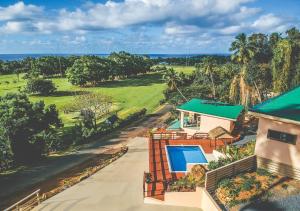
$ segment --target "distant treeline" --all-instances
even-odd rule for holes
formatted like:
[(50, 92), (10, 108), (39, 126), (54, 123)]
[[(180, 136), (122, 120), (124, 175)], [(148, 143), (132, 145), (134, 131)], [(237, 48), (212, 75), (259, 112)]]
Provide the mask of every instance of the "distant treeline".
[(230, 61), (230, 55), (200, 55), (196, 56), (192, 56), (171, 58), (165, 58), (159, 57), (151, 60), (156, 64), (160, 64), (177, 65), (194, 66), (197, 64), (202, 62), (203, 58), (208, 57), (213, 57), (218, 64), (223, 64)]
[[(142, 72), (147, 72), (152, 65), (164, 64), (169, 65), (178, 65), (195, 66), (195, 64), (200, 63), (203, 59), (209, 55), (189, 56), (185, 57), (167, 58), (157, 57), (159, 58), (152, 58), (145, 56), (132, 54), (122, 51), (117, 53), (115, 52), (111, 53), (108, 57), (94, 56), (90, 55), (78, 56), (47, 56), (36, 58), (28, 57), (24, 59), (20, 60), (6, 61), (0, 60), (0, 74), (5, 74), (34, 73), (48, 77), (61, 76), (65, 76), (68, 68), (72, 67), (76, 60), (82, 61), (91, 60), (96, 61), (99, 63), (103, 63), (106, 68), (111, 72), (112, 77), (125, 76), (135, 75)], [(230, 61), (230, 56), (222, 55), (212, 55), (219, 64), (223, 64)]]
[(87, 55), (81, 56), (70, 56), (66, 57), (62, 56), (46, 56), (38, 58), (34, 58), (28, 57), (22, 60), (14, 61), (4, 61), (0, 60), (0, 74), (13, 74), (26, 73), (44, 76), (47, 77), (61, 76), (65, 76), (68, 68), (72, 68), (75, 62), (80, 63), (89, 63), (89, 65), (95, 65), (100, 68), (102, 66), (106, 68), (109, 73), (106, 72), (105, 75), (110, 74), (114, 77), (119, 76), (127, 77), (125, 76), (135, 75), (147, 71), (153, 65), (153, 61), (149, 59), (149, 57), (145, 56), (135, 55), (122, 51), (117, 53), (115, 52), (111, 53), (108, 57), (92, 56)]

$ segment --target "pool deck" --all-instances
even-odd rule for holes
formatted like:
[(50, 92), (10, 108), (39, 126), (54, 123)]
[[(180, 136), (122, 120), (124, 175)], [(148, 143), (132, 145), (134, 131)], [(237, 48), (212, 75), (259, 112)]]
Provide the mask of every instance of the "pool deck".
[[(211, 140), (201, 139), (190, 139), (180, 140), (182, 139), (176, 140), (154, 140), (150, 138), (148, 142), (149, 146), (149, 172), (152, 176), (152, 183), (147, 184), (145, 196), (153, 198), (160, 200), (164, 200), (164, 194), (167, 187), (166, 186), (165, 181), (177, 179), (184, 176), (186, 173), (170, 172), (168, 164), (167, 156), (165, 148), (166, 145), (200, 145), (205, 153), (211, 154), (216, 147), (211, 145)], [(212, 143), (218, 146), (224, 146), (224, 142), (219, 141)]]

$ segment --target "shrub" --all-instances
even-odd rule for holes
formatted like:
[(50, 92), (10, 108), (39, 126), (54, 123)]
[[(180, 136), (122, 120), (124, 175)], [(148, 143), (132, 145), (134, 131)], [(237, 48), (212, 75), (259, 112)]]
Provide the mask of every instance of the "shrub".
[(145, 182), (148, 184), (152, 182), (152, 177), (151, 173), (147, 173), (146, 175)]
[(1, 111), (0, 114), (0, 138), (8, 144), (14, 156), (14, 160), (21, 163), (26, 162), (30, 162), (35, 159), (40, 158), (44, 150), (45, 144), (42, 134), (47, 134), (50, 130), (60, 128), (62, 124), (58, 116), (58, 112), (55, 105), (50, 105), (46, 108), (43, 101), (31, 103), (25, 94), (14, 94), (10, 93), (0, 98)]
[(226, 179), (223, 179), (218, 183), (218, 187), (224, 188), (228, 188), (232, 187), (233, 183), (234, 182), (230, 179), (228, 178), (224, 178)]
[(168, 188), (169, 188), (169, 191), (183, 192), (190, 191), (194, 191), (197, 186), (200, 186), (204, 184), (205, 178), (206, 169), (201, 165), (194, 165), (189, 173), (185, 176), (179, 179), (174, 181), (170, 181)]
[(120, 120), (120, 125), (122, 125), (120, 126), (125, 125), (134, 121), (138, 120), (143, 116), (146, 114), (147, 110), (147, 109), (144, 108), (139, 111), (129, 115), (128, 117), (122, 120)]
[(51, 80), (42, 79), (38, 78), (39, 79), (30, 79), (28, 80), (25, 88), (25, 92), (26, 92), (30, 94), (36, 94), (44, 96), (46, 96), (55, 92), (56, 90), (56, 88), (54, 84)]
[(0, 139), (0, 173), (3, 170), (7, 169), (11, 167), (13, 163), (13, 154), (11, 150), (9, 142)]
[(256, 171), (258, 175), (263, 176), (272, 176), (272, 174), (265, 169), (260, 168), (259, 167)]
[(233, 161), (229, 158), (221, 158), (216, 161), (210, 161), (208, 164), (208, 168), (209, 170), (213, 170), (226, 165), (231, 163)]
[(288, 188), (288, 184), (284, 183), (280, 186), (284, 189), (287, 190)]

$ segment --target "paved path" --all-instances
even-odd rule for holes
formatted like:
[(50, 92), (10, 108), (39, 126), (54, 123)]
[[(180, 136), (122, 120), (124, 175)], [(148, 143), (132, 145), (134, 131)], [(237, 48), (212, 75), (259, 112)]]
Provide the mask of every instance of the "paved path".
[[(148, 128), (155, 127), (166, 119), (167, 114), (170, 110), (172, 106), (165, 106), (156, 113), (157, 114), (150, 115), (150, 117), (123, 130), (118, 133), (114, 133), (114, 137), (109, 138), (106, 140), (96, 141), (81, 147), (81, 149), (75, 152), (73, 152), (67, 155), (52, 157), (24, 170), (8, 176), (0, 176), (0, 185), (1, 189), (6, 191), (0, 191), (0, 207), (5, 207), (20, 199), (16, 199), (16, 194), (19, 194), (18, 198), (31, 192), (38, 188), (38, 184), (51, 178), (56, 175), (84, 162), (96, 155), (102, 153), (109, 148), (118, 147), (123, 144), (126, 144), (130, 137), (134, 137), (147, 132)], [(7, 199), (11, 198), (12, 195), (14, 197), (14, 201), (7, 202)]]
[(143, 204), (142, 182), (143, 176), (143, 172), (148, 169), (148, 148), (147, 139), (138, 137), (130, 140), (128, 144), (129, 150), (124, 156), (119, 159), (87, 179), (43, 202), (36, 210), (45, 211), (56, 211), (60, 210), (85, 211), (95, 210), (106, 211), (195, 211), (200, 209), (177, 207), (169, 206), (149, 205)]

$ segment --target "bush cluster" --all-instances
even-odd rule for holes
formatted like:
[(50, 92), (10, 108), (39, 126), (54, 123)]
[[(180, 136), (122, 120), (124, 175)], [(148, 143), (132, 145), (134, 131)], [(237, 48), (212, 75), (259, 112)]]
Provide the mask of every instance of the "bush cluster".
[(227, 146), (227, 148), (225, 149), (220, 150), (228, 156), (225, 158), (219, 158), (217, 161), (213, 160), (208, 163), (208, 168), (209, 170), (213, 170), (221, 167), (231, 163), (235, 161), (239, 160), (252, 155), (254, 154), (255, 142), (256, 141), (252, 141), (241, 147), (233, 146)]
[(62, 127), (62, 122), (58, 116), (58, 112), (55, 105), (50, 105), (46, 107), (43, 101), (32, 103), (25, 94), (10, 94), (0, 97), (0, 151), (1, 169), (6, 168), (13, 162), (20, 163), (27, 163), (40, 158), (42, 154), (46, 152), (48, 144), (51, 142), (56, 133), (56, 129)]
[(47, 96), (54, 93), (56, 90), (56, 88), (53, 82), (50, 80), (39, 78), (34, 79), (30, 78), (29, 78), (25, 87), (25, 92), (31, 94), (35, 94), (45, 96)]
[(76, 60), (72, 66), (67, 69), (66, 74), (68, 79), (72, 84), (82, 86), (89, 84), (94, 86), (101, 82), (109, 80), (114, 80), (117, 78), (123, 78), (151, 71), (152, 61), (147, 57), (134, 55), (124, 52), (120, 52), (118, 53), (113, 53), (107, 58), (103, 58), (96, 56), (83, 56)]

